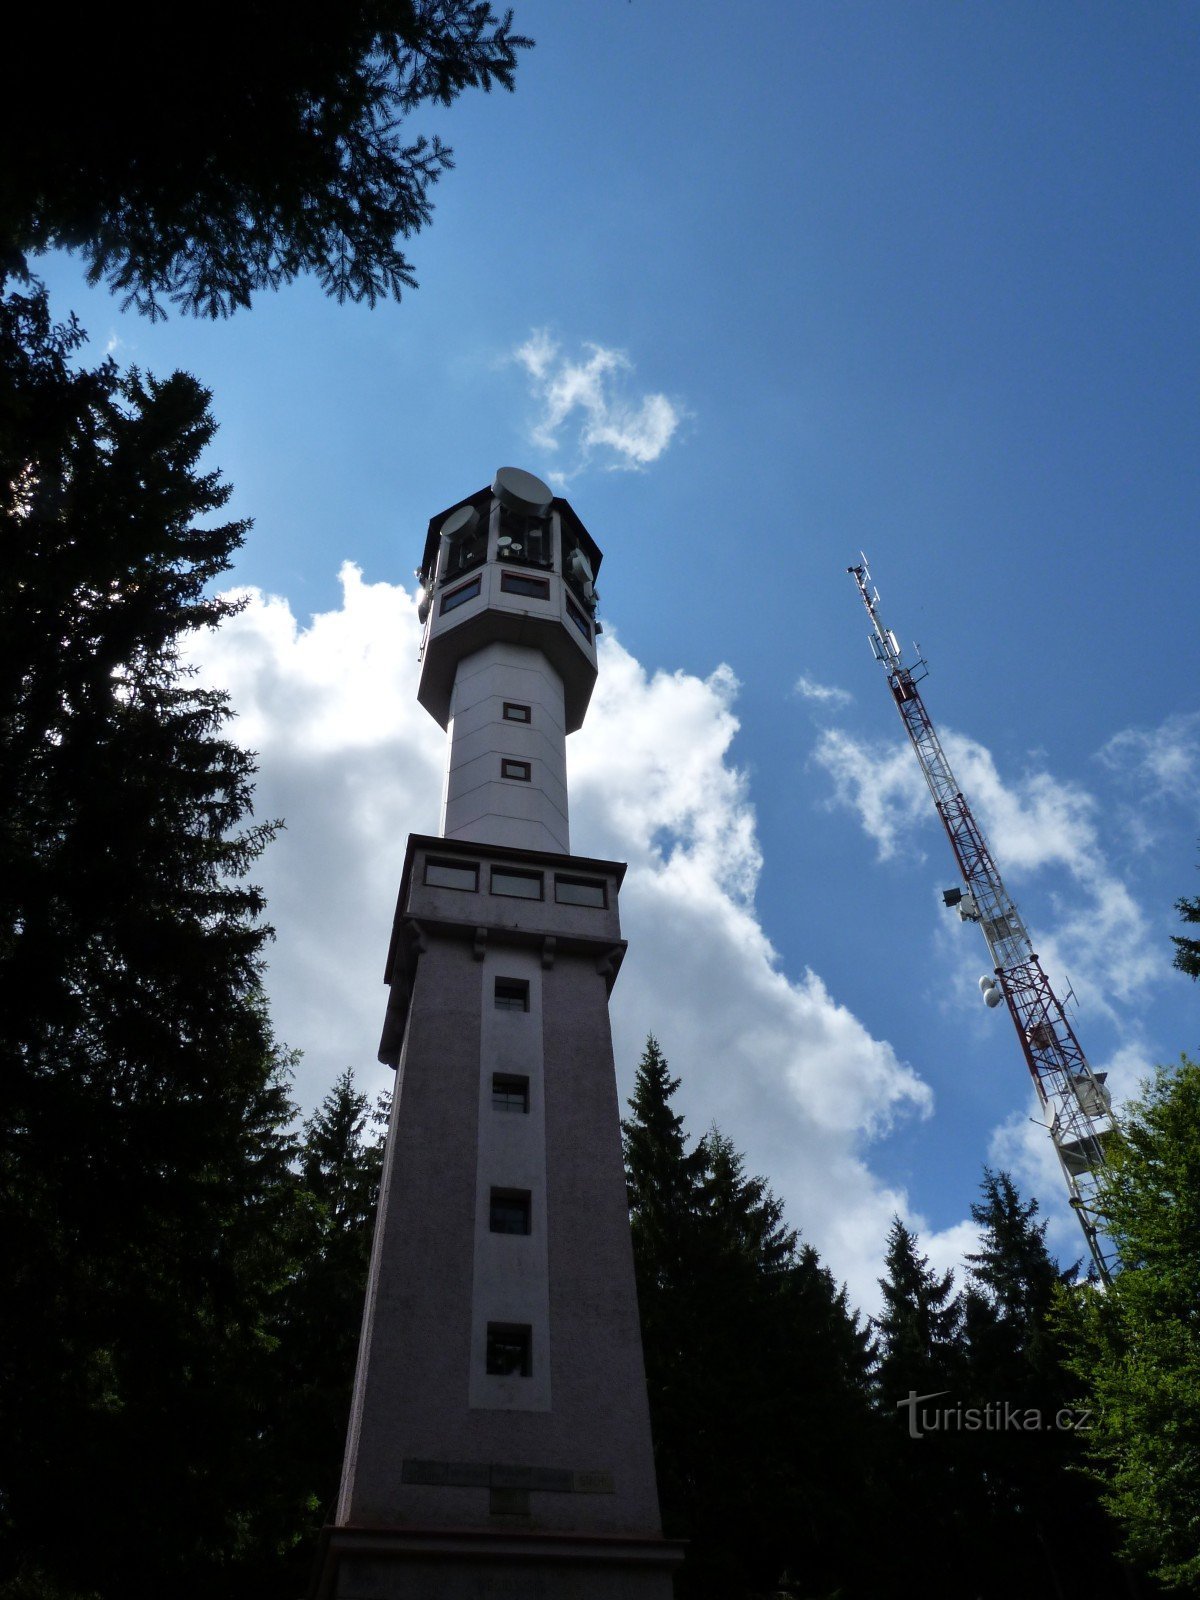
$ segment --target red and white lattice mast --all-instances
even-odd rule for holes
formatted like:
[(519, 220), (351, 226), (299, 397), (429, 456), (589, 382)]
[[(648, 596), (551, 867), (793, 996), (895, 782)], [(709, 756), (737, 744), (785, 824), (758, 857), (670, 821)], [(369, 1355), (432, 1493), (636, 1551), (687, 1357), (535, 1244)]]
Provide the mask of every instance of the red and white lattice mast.
[(1064, 1009), (1041, 966), (1021, 916), (1005, 888), (982, 831), (956, 781), (916, 684), (928, 673), (923, 658), (906, 667), (895, 634), (883, 626), (878, 599), (864, 556), (860, 565), (846, 569), (854, 576), (872, 624), (870, 640), (875, 656), (887, 673), (888, 683), (954, 853), (965, 887), (944, 892), (945, 905), (957, 908), (962, 919), (980, 925), (992, 958), (994, 975), (981, 978), (980, 987), (989, 1008), (1007, 1003), (1065, 1180), (1072, 1208), (1079, 1218), (1097, 1274), (1107, 1283), (1119, 1264), (1097, 1208), (1099, 1182), (1105, 1163), (1105, 1140), (1112, 1130), (1111, 1098), (1105, 1086), (1106, 1075), (1092, 1070)]

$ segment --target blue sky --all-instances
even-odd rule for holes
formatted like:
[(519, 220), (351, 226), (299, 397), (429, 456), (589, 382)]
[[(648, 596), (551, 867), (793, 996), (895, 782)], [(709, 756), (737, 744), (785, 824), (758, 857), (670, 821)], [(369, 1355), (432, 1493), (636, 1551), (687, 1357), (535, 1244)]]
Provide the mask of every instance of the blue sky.
[(1200, 709), (1196, 695), (1199, 179), (1195, 106), (1200, 6), (1175, 0), (1153, 4), (676, 4), (661, 0), (519, 0), (516, 24), (535, 38), (512, 95), (471, 96), (416, 123), (454, 145), (457, 166), (438, 186), (434, 224), (410, 246), (421, 287), (397, 307), (337, 307), (304, 282), (218, 324), (128, 317), (67, 258), (41, 263), (57, 311), (78, 310), (97, 350), (160, 372), (182, 365), (211, 387), (221, 430), (213, 455), (255, 524), (234, 578), (260, 592), (236, 631), (197, 653), (242, 709), (242, 733), (262, 754), (262, 810), (287, 814), (290, 830), (262, 871), (279, 931), (271, 973), (279, 1032), (307, 1053), (297, 1086), (308, 1104), (348, 1061), (374, 1083), (382, 959), (405, 831), (434, 828), (442, 735), (412, 702), (411, 578), (429, 517), (513, 462), (555, 479), (602, 547), (607, 698), (570, 748), (576, 849), (631, 859), (625, 926), (634, 947), (613, 1004), (623, 1090), (646, 1031), (659, 1034), (696, 1133), (717, 1117), (865, 1306), (892, 1208), (905, 1212), (938, 1260), (955, 1260), (983, 1161), (1005, 1160), (1048, 1207), (1059, 1248), (1076, 1254), (1007, 1018), (979, 1004), (983, 940), (940, 909), (953, 872), (844, 568), (866, 549), (891, 628), (929, 657), (928, 704), (1056, 985), (1074, 984), (1084, 1047), (1122, 1085), (1195, 1043), (1196, 988), (1170, 968), (1175, 897), (1196, 891)]

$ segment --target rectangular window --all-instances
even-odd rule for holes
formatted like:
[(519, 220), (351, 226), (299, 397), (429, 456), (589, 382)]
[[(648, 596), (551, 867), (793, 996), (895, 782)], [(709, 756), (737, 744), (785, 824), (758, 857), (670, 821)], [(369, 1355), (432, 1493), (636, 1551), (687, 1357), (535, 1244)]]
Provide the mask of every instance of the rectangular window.
[(532, 1332), (531, 1326), (499, 1323), (487, 1323), (487, 1338), (486, 1370), (488, 1374), (502, 1376), (514, 1375), (531, 1376), (532, 1364), (531, 1360)]
[(444, 593), (440, 603), (440, 613), (444, 615), (462, 604), (478, 596), (481, 592), (481, 575), (471, 581), (453, 590)]
[(514, 759), (502, 758), (502, 778), (526, 782), (531, 781), (531, 763)]
[(517, 1235), (528, 1235), (531, 1230), (531, 1195), (529, 1191), (492, 1188), (490, 1198), (490, 1232)]
[(531, 723), (531, 706), (519, 703), (503, 702), (503, 719), (512, 722), (527, 724)]
[(555, 875), (555, 900), (560, 903), (585, 906), (603, 909), (607, 907), (606, 883), (602, 880), (593, 880)]
[(541, 873), (506, 870), (493, 868), (491, 874), (491, 894), (533, 900), (541, 900), (543, 896), (543, 881)]
[(498, 1009), (529, 1012), (529, 982), (525, 980), (497, 977), (494, 986), (494, 1005)]
[(565, 596), (567, 614), (589, 644), (592, 640), (591, 626), (583, 613), (569, 596)]
[(478, 866), (474, 863), (435, 857), (426, 857), (424, 883), (429, 886), (443, 887), (474, 892), (478, 891)]
[(504, 1074), (492, 1074), (492, 1109), (504, 1113), (527, 1114), (529, 1110), (529, 1080), (527, 1076)]
[(515, 513), (502, 505), (500, 510), (497, 554), (499, 559), (537, 566), (550, 567), (550, 529), (547, 519)]
[(542, 599), (549, 599), (550, 589), (549, 581), (545, 579), (506, 571), (501, 574), (501, 587), (503, 591), (527, 597)]

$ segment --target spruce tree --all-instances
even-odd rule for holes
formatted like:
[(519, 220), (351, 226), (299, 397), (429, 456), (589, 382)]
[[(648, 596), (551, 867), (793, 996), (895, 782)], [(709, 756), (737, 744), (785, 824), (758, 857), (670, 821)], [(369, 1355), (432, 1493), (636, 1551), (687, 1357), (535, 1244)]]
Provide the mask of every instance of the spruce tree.
[(1089, 1287), (1063, 1307), (1063, 1328), (1071, 1339), (1070, 1360), (1096, 1424), (1086, 1436), (1105, 1503), (1121, 1528), (1126, 1555), (1153, 1571), (1171, 1592), (1200, 1594), (1200, 1154), (1200, 1063), (1183, 1055), (1176, 1068), (1160, 1068), (1122, 1112), (1118, 1136), (1111, 1145), (1102, 1196), (1106, 1226), (1124, 1266), (1104, 1292)]
[(787, 1572), (830, 1590), (861, 1565), (861, 1524), (870, 1453), (867, 1384), (870, 1342), (812, 1247), (802, 1246), (763, 1178), (747, 1176), (742, 1155), (715, 1127), (692, 1148), (671, 1101), (679, 1086), (652, 1037), (643, 1056), (624, 1129), (635, 1259), (661, 1502), (666, 1529), (691, 1541), (677, 1587), (680, 1596), (728, 1599), (767, 1591)]
[(161, 316), (163, 300), (214, 318), (250, 304), (252, 294), (313, 272), (327, 294), (370, 304), (416, 286), (412, 264), (399, 247), (432, 217), (431, 188), (454, 161), (446, 144), (413, 132), (408, 119), (424, 105), (448, 107), (465, 88), (513, 87), (517, 53), (530, 43), (484, 0), (346, 0), (299, 15), (281, 0), (216, 0), (189, 31), (185, 46), (146, 0), (126, 0), (118, 28), (103, 8), (46, 5), (25, 8), (7, 30), (8, 57), (27, 69), (10, 73), (0, 100), (0, 148), (10, 153), (0, 187), (0, 271), (23, 271), (28, 255), (53, 247), (79, 251), (87, 260), (89, 282), (104, 282), (140, 309)]
[(628, 1119), (621, 1123), (634, 1258), (659, 1489), (667, 1528), (680, 1527), (689, 1500), (692, 1475), (688, 1436), (696, 1412), (694, 1372), (689, 1353), (700, 1309), (697, 1220), (703, 1153), (688, 1149), (682, 1118), (670, 1106), (681, 1080), (673, 1078), (656, 1039), (650, 1035), (637, 1070)]
[(918, 1238), (895, 1216), (888, 1234), (885, 1260), (886, 1276), (878, 1281), (883, 1295), (883, 1312), (874, 1322), (879, 1344), (878, 1382), (884, 1409), (895, 1410), (910, 1390), (920, 1393), (952, 1389), (961, 1376), (962, 1299), (954, 1293), (954, 1273), (935, 1274), (926, 1256), (918, 1254)]
[(1049, 1252), (1036, 1199), (1023, 1200), (1009, 1173), (985, 1168), (980, 1197), (971, 1214), (980, 1227), (980, 1250), (967, 1256), (970, 1278), (965, 1314), (970, 1400), (977, 1409), (992, 1406), (997, 1426), (970, 1436), (966, 1460), (974, 1479), (974, 1544), (980, 1560), (975, 1581), (984, 1596), (1040, 1591), (1070, 1599), (1126, 1593), (1126, 1577), (1113, 1559), (1113, 1530), (1100, 1510), (1095, 1491), (1082, 1474), (1082, 1439), (1072, 1425), (1079, 1414), (1080, 1386), (1068, 1369), (1063, 1339), (1055, 1320), (1055, 1304), (1075, 1281), (1079, 1263), (1062, 1270)]
[[(1185, 936), (1172, 936), (1172, 941), (1176, 948), (1173, 965), (1178, 969), (1194, 979), (1200, 978), (1200, 938)], [(1185, 923), (1194, 924), (1200, 923), (1200, 897), (1181, 897), (1176, 903), (1176, 908)]]
[(279, 1581), (269, 1558), (282, 1554), (297, 1593), (308, 1576), (318, 1531), (333, 1517), (346, 1434), (382, 1168), (388, 1097), (371, 1107), (366, 1095), (357, 1090), (349, 1067), (337, 1079), (314, 1114), (303, 1125), (295, 1172), (297, 1191), (292, 1276), (277, 1299), (271, 1331), (278, 1344), (272, 1360), (272, 1394), (279, 1410), (266, 1449), (274, 1473), (267, 1496), (277, 1524), (262, 1582)]
[[(878, 1346), (876, 1381), (881, 1424), (882, 1518), (893, 1547), (920, 1550), (922, 1588), (932, 1597), (964, 1593), (965, 1570), (969, 1569), (968, 1493), (959, 1440), (943, 1421), (964, 1403), (963, 1299), (955, 1293), (953, 1271), (937, 1274), (919, 1251), (919, 1238), (896, 1216), (887, 1235), (886, 1276), (879, 1280), (884, 1307), (873, 1324)], [(882, 1592), (904, 1592), (894, 1572), (881, 1579)]]
[(111, 1596), (213, 1593), (253, 1539), (259, 1496), (257, 1447), (269, 1410), (272, 1299), (286, 1275), (292, 1197), (286, 1055), (274, 1043), (261, 992), (263, 896), (244, 877), (272, 831), (249, 823), (253, 758), (222, 735), (228, 706), (185, 674), (177, 652), (184, 632), (218, 623), (232, 608), (211, 594), (246, 526), (214, 519), (230, 492), (200, 461), (215, 432), (205, 390), (183, 373), (163, 379), (75, 365), (81, 330), (54, 326), (38, 289), (0, 302), (0, 1220), (10, 1262), (9, 1290), (0, 1300), (0, 1578), (39, 1567), (50, 1580)]

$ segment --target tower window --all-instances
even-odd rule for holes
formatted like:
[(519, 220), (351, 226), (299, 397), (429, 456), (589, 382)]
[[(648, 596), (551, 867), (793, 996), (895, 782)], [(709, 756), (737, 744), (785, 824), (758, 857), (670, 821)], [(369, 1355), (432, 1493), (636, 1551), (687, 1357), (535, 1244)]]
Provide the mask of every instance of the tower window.
[(497, 977), (494, 986), (494, 1001), (496, 1009), (529, 1012), (529, 984), (527, 980), (521, 980)]
[[(566, 608), (568, 616), (586, 640), (592, 643), (592, 633), (590, 624), (578, 607), (574, 603), (568, 595), (566, 601)], [(443, 611), (446, 605), (443, 601)]]
[(502, 1376), (515, 1375), (530, 1376), (532, 1368), (531, 1358), (532, 1332), (531, 1326), (499, 1323), (488, 1323), (487, 1328), (486, 1370), (488, 1374)]
[(531, 781), (532, 771), (531, 762), (502, 758), (501, 767), (501, 774), (503, 778), (513, 780), (527, 782)]
[(539, 599), (548, 599), (550, 592), (549, 580), (511, 572), (504, 572), (501, 576), (501, 587), (502, 591)]
[(492, 1074), (492, 1109), (505, 1113), (527, 1114), (529, 1110), (529, 1080), (527, 1076), (500, 1074)]
[(556, 902), (604, 909), (607, 905), (607, 896), (605, 881), (562, 876), (555, 874), (555, 898)]
[(541, 873), (493, 868), (491, 874), (491, 891), (493, 895), (539, 900), (543, 899), (543, 879)]
[(443, 594), (440, 604), (440, 614), (444, 614), (454, 609), (464, 603), (478, 596), (481, 592), (481, 578), (477, 576), (471, 581), (455, 589)]
[(526, 724), (531, 724), (531, 706), (519, 703), (503, 702), (503, 720)]
[(429, 886), (444, 887), (472, 892), (478, 890), (478, 866), (473, 863), (434, 857), (427, 857), (425, 867), (424, 883)]
[(492, 1188), (490, 1198), (490, 1217), (489, 1224), (491, 1232), (516, 1235), (528, 1235), (531, 1231), (531, 1196), (530, 1191)]

